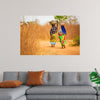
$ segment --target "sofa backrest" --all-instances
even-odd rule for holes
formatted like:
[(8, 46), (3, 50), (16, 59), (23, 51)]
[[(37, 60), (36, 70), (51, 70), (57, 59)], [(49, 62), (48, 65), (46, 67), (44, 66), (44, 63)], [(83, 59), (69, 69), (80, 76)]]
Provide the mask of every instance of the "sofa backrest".
[[(44, 74), (43, 81), (43, 85), (62, 85), (62, 72), (45, 72)], [(28, 72), (4, 72), (3, 79), (3, 81), (10, 80), (21, 80), (19, 81), (23, 82), (23, 84), (26, 84), (28, 76)]]
[[(19, 81), (23, 82), (23, 84), (26, 84), (27, 82), (28, 76), (28, 72), (17, 72), (19, 73), (18, 78)], [(48, 81), (48, 74), (49, 73), (45, 72), (43, 77), (43, 81), (44, 85), (46, 85)]]
[[(89, 74), (91, 73), (87, 72), (46, 72), (44, 73), (43, 82), (44, 84), (42, 85), (49, 85), (47, 86), (53, 85), (53, 86), (57, 85), (55, 86), (59, 85), (57, 86), (62, 85), (67, 86), (74, 85), (72, 86), (79, 85), (92, 85), (91, 80), (90, 82)], [(28, 76), (28, 72), (4, 72), (3, 79), (3, 81), (8, 80), (19, 80), (23, 82), (23, 84), (26, 84)]]
[(18, 72), (3, 72), (3, 81), (10, 80), (18, 80)]
[[(4, 72), (3, 75), (3, 81), (10, 80), (18, 80), (22, 82), (23, 82), (24, 86), (27, 82), (28, 76), (28, 72)], [(48, 81), (48, 74), (49, 73), (45, 72), (43, 77), (43, 81), (44, 85), (47, 85)]]
[(47, 85), (54, 85), (52, 86), (57, 85), (59, 85), (57, 86), (62, 85), (62, 72), (48, 72), (48, 81)]
[(91, 73), (87, 72), (64, 72), (63, 75), (63, 85), (67, 85), (65, 86), (69, 85), (67, 86), (71, 85), (75, 86), (76, 85), (92, 85), (92, 84), (90, 80), (89, 75)]

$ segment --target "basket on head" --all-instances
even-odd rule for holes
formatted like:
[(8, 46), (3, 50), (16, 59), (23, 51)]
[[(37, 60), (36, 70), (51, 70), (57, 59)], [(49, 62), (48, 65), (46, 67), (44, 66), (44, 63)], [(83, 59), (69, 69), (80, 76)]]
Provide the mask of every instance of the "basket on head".
[(66, 21), (60, 21), (59, 24), (61, 25), (65, 25), (66, 23)]
[(57, 21), (55, 20), (51, 20), (49, 23), (52, 25), (53, 24), (57, 24)]

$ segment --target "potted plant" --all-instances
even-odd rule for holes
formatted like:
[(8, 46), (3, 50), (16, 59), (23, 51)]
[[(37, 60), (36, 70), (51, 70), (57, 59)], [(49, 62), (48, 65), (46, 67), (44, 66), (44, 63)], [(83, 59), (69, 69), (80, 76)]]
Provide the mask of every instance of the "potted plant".
[(100, 91), (100, 86), (99, 88), (100, 84), (100, 75), (97, 70), (96, 68), (93, 70), (96, 70), (90, 73), (90, 78), (91, 82), (95, 83), (96, 85), (97, 91)]

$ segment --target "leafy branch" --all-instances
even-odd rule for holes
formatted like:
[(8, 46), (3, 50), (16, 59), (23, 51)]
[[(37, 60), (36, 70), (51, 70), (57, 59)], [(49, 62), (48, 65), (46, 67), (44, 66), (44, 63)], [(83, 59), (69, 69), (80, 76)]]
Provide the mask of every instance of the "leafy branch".
[(67, 16), (65, 15), (63, 16), (54, 16), (56, 17), (53, 17), (59, 21), (63, 21), (67, 19)]
[(91, 72), (90, 77), (91, 82), (94, 82), (96, 84), (100, 84), (100, 76), (96, 69), (96, 67), (94, 72)]

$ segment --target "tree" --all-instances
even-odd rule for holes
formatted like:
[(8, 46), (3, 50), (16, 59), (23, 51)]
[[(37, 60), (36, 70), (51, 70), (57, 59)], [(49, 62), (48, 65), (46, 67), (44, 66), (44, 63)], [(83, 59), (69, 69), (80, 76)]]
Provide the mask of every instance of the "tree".
[(53, 17), (59, 21), (63, 21), (67, 19), (67, 16), (65, 15), (63, 16), (54, 16), (56, 17)]
[(76, 16), (68, 16), (67, 18), (67, 22), (71, 24), (79, 24), (78, 19)]

